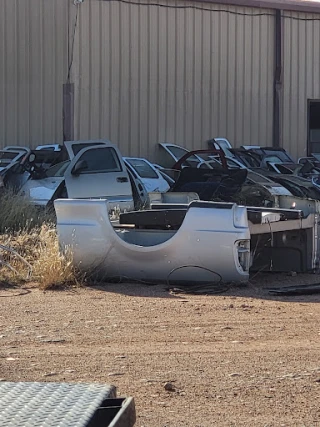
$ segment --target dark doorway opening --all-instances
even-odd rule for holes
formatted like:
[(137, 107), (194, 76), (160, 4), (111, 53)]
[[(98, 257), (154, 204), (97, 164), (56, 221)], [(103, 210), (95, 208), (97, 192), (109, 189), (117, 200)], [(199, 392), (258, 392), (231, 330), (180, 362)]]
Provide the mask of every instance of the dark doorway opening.
[(308, 156), (312, 153), (320, 153), (320, 100), (309, 100), (308, 103)]

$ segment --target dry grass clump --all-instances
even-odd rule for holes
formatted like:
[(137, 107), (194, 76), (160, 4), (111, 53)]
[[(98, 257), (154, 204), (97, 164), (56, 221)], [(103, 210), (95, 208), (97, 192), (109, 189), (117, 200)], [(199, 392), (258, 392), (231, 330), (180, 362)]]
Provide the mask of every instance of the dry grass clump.
[(55, 228), (51, 225), (44, 224), (40, 228), (36, 228), (31, 231), (26, 230), (10, 234), (4, 234), (0, 236), (0, 244), (4, 245), (12, 249), (20, 255), (25, 261), (21, 260), (17, 255), (6, 251), (2, 251), (2, 265), (0, 269), (0, 282), (7, 284), (20, 284), (28, 282), (38, 282), (40, 289), (47, 289), (57, 287), (79, 285), (79, 276), (73, 266), (71, 253), (62, 254), (59, 249), (58, 237)]
[(31, 230), (40, 226), (45, 221), (53, 221), (54, 217), (53, 213), (38, 207), (31, 203), (27, 198), (23, 197), (10, 189), (7, 189), (1, 193), (0, 204), (0, 233), (15, 232), (22, 230)]
[(52, 221), (52, 214), (48, 214), (44, 209), (40, 210), (26, 199), (13, 193), (9, 190), (2, 194), (0, 200), (0, 244), (11, 249), (11, 252), (0, 248), (0, 283), (7, 285), (15, 285), (28, 282), (37, 282), (42, 290), (55, 287), (79, 284), (78, 276), (73, 267), (71, 252), (60, 253), (58, 239), (54, 223)]

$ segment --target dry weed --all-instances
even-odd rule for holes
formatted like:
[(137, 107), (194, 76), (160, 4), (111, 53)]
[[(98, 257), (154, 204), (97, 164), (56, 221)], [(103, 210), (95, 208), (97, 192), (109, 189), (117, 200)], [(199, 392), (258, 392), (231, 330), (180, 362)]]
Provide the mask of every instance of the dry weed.
[(38, 283), (41, 289), (45, 289), (62, 286), (75, 285), (79, 285), (78, 275), (73, 267), (72, 258), (71, 253), (62, 254), (59, 249), (58, 237), (54, 225), (44, 224), (39, 228), (28, 231), (22, 231), (10, 234), (4, 234), (0, 236), (0, 244), (7, 246), (17, 252), (31, 266), (31, 270), (14, 254), (4, 251), (2, 255), (2, 262), (6, 263), (14, 269), (14, 271), (4, 265), (0, 268), (0, 282), (7, 284), (19, 284), (32, 281)]
[(0, 233), (10, 233), (22, 230), (30, 230), (40, 226), (45, 221), (53, 221), (52, 213), (51, 213), (32, 204), (28, 199), (17, 194), (11, 189), (7, 189), (2, 192), (0, 201), (1, 205), (0, 214)]
[(70, 286), (79, 285), (78, 275), (74, 269), (72, 255), (70, 251), (66, 251), (62, 254), (59, 248), (58, 238), (55, 228), (51, 228), (46, 225), (43, 225), (39, 235), (38, 255), (33, 262), (33, 279), (39, 282), (41, 288), (46, 289), (55, 286)]
[(1, 193), (0, 206), (0, 245), (10, 248), (11, 252), (0, 248), (0, 284), (15, 285), (32, 281), (38, 283), (41, 289), (46, 289), (58, 286), (73, 285), (78, 284), (77, 275), (73, 267), (71, 253), (62, 254), (59, 249), (59, 244), (52, 213), (38, 208), (25, 198), (18, 195), (12, 190), (8, 189)]

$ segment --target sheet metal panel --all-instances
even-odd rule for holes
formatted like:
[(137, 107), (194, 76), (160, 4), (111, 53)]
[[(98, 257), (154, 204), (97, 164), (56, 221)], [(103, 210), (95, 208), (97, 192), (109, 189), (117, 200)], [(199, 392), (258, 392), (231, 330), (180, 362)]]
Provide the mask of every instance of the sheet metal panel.
[(67, 23), (69, 2), (62, 0), (49, 1), (37, 0), (0, 0), (0, 142), (1, 146), (8, 145), (34, 145), (45, 143), (57, 143), (63, 141), (62, 130), (63, 85), (67, 72)]
[[(79, 29), (76, 38), (76, 54), (74, 73), (75, 89), (75, 138), (107, 138), (118, 144), (124, 155), (153, 157), (156, 143), (166, 141), (184, 145), (189, 148), (206, 147), (206, 140), (215, 136), (225, 136), (234, 144), (257, 144), (270, 145), (272, 141), (272, 118), (274, 51), (274, 11), (264, 9), (266, 16), (243, 16), (228, 12), (239, 12), (243, 14), (261, 13), (261, 9), (256, 9), (204, 3), (195, 4), (211, 10), (177, 9), (155, 6), (146, 3), (126, 4), (120, 2), (92, 0), (80, 5)], [(185, 5), (189, 3), (168, 0), (159, 2), (164, 6)]]
[(307, 154), (307, 99), (320, 99), (320, 14), (307, 14), (291, 12), (286, 12), (284, 20), (283, 79), (283, 146), (295, 157), (303, 156)]

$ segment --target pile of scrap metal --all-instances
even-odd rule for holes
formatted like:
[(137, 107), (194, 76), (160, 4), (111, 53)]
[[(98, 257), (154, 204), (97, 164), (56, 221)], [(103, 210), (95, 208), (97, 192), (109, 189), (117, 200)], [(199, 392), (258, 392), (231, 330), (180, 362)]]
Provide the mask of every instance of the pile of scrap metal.
[[(74, 252), (74, 262), (87, 271), (109, 278), (123, 278), (153, 282), (184, 282), (189, 281), (206, 282), (229, 281), (242, 282), (248, 280), (249, 271), (314, 271), (319, 268), (318, 217), (320, 210), (319, 159), (301, 159), (297, 165), (283, 149), (248, 147), (233, 149), (226, 139), (216, 139), (209, 144), (209, 149), (190, 152), (183, 147), (168, 143), (159, 143), (158, 164), (151, 164), (147, 159), (123, 157), (118, 148), (107, 140), (69, 141), (62, 146), (42, 146), (35, 150), (8, 147), (0, 153), (0, 175), (5, 186), (10, 186), (19, 194), (30, 198), (33, 203), (47, 207), (55, 203), (59, 236), (62, 247), (71, 246)], [(113, 222), (108, 215), (115, 209), (119, 210), (120, 217)]]
[(41, 178), (50, 167), (64, 160), (66, 155), (65, 151), (62, 146), (58, 151), (58, 146), (54, 146), (56, 149), (47, 149), (46, 146), (40, 146), (33, 150), (26, 147), (9, 146), (0, 151), (0, 180), (2, 188), (10, 188), (14, 193), (19, 193), (28, 180)]
[(149, 283), (166, 282), (204, 282), (229, 281), (244, 282), (248, 280), (250, 261), (250, 236), (246, 208), (232, 204), (198, 201), (194, 201), (187, 205), (160, 208), (121, 214), (119, 222), (111, 222), (108, 213), (108, 200), (57, 199), (55, 203), (57, 219), (57, 228), (61, 247), (72, 249), (75, 266), (80, 268), (90, 275), (105, 279), (124, 279), (132, 281), (137, 280)]
[(145, 159), (139, 158), (122, 157), (119, 149), (108, 140), (93, 140), (91, 141), (67, 141), (63, 147), (54, 145), (40, 146), (34, 151), (21, 147), (19, 152), (14, 150), (0, 152), (0, 166), (2, 161), (5, 167), (0, 172), (2, 188), (9, 188), (19, 195), (26, 197), (35, 205), (46, 208), (51, 207), (55, 199), (65, 197), (73, 198), (108, 197), (110, 210), (118, 207), (120, 211), (143, 207), (147, 202), (147, 196), (149, 191), (166, 191), (170, 188), (168, 182), (154, 166)]
[[(194, 194), (182, 193), (154, 193), (151, 197), (150, 209), (124, 213), (120, 215), (119, 221), (111, 222), (108, 213), (108, 200), (78, 200), (61, 199), (54, 201), (57, 217), (57, 226), (61, 247), (72, 249), (75, 266), (103, 279), (113, 278), (149, 282), (183, 283), (190, 282), (214, 283), (218, 281), (246, 282), (249, 277), (249, 271), (292, 271), (304, 272), (316, 270), (319, 266), (318, 219), (319, 202), (301, 200), (301, 205), (297, 209), (283, 208), (264, 208), (239, 206), (233, 203), (202, 201)], [(287, 201), (288, 208), (292, 203), (292, 197), (288, 197)]]
[[(182, 182), (186, 183), (186, 179), (190, 183), (199, 178), (200, 173), (189, 169), (205, 170), (201, 182), (205, 182), (205, 177), (209, 177), (209, 169), (216, 176), (215, 181), (217, 181), (219, 173), (221, 174), (221, 183), (218, 193), (212, 193), (212, 200), (221, 200), (222, 193), (222, 200), (243, 204), (249, 206), (260, 206), (279, 207), (279, 197), (292, 195), (301, 198), (309, 198), (320, 201), (320, 168), (315, 158), (311, 171), (308, 163), (308, 174), (306, 163), (295, 165), (288, 154), (282, 149), (254, 147), (243, 147), (239, 149), (232, 149), (230, 145), (226, 146), (226, 140), (223, 140), (224, 144), (211, 140), (209, 146), (213, 147), (209, 150), (201, 150), (189, 151), (183, 147), (168, 143), (160, 143), (158, 157), (161, 166), (157, 165), (162, 173), (169, 175), (176, 182), (171, 186), (172, 192)], [(246, 176), (243, 170), (247, 171), (247, 175), (238, 191), (233, 194), (223, 193), (223, 182), (227, 175), (235, 171), (234, 175), (240, 178), (242, 169), (242, 177)], [(294, 167), (301, 172), (300, 174), (286, 170), (281, 170), (281, 166), (289, 164), (289, 159)]]
[[(168, 282), (172, 283), (232, 281), (243, 282), (248, 280), (250, 271), (294, 271), (301, 272), (314, 271), (319, 268), (318, 217), (320, 210), (320, 193), (312, 181), (295, 175), (296, 183), (290, 180), (290, 189), (270, 177), (249, 169), (245, 166), (235, 165), (220, 146), (192, 152), (173, 144), (163, 143), (160, 147), (159, 165), (154, 165), (171, 186), (166, 193), (149, 193), (149, 209), (121, 213), (118, 221), (111, 222), (108, 215), (108, 200), (55, 200), (60, 246), (72, 248), (76, 265), (94, 274), (108, 279), (113, 278), (151, 282)], [(312, 199), (306, 198), (306, 194), (313, 195)]]

